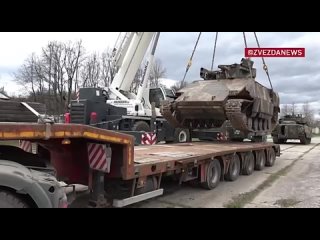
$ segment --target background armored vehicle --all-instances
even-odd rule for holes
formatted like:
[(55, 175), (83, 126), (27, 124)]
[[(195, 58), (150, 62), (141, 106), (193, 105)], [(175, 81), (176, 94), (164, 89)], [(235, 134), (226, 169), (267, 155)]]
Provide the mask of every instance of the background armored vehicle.
[(195, 129), (204, 129), (217, 128), (221, 127), (226, 120), (230, 121), (232, 127), (247, 134), (251, 133), (258, 136), (264, 136), (271, 133), (276, 125), (278, 118), (278, 114), (280, 111), (278, 94), (271, 89), (266, 88), (255, 80), (256, 76), (256, 70), (253, 66), (253, 61), (246, 59), (242, 59), (240, 64), (224, 65), (219, 65), (220, 70), (216, 71), (209, 71), (202, 68), (199, 75), (205, 80), (196, 81), (177, 92), (177, 99), (173, 102), (163, 104), (162, 111), (163, 116), (175, 127)]
[(274, 144), (275, 143), (285, 143), (288, 141), (286, 140), (291, 140), (298, 139), (303, 144), (309, 144), (311, 143), (312, 133), (312, 129), (307, 123), (306, 119), (301, 116), (303, 115), (287, 115), (285, 116), (279, 120), (279, 123), (273, 131), (272, 134)]

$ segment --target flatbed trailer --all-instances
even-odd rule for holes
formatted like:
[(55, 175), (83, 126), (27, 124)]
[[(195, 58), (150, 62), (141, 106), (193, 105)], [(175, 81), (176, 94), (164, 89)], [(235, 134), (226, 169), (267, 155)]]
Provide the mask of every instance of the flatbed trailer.
[[(90, 198), (82, 207), (123, 207), (164, 194), (161, 183), (163, 177), (174, 176), (180, 184), (184, 182), (193, 181), (199, 182), (206, 189), (214, 189), (222, 180), (235, 181), (240, 174), (249, 175), (255, 170), (260, 170), (266, 166), (273, 166), (276, 156), (280, 156), (280, 146), (272, 143), (257, 143), (245, 142), (241, 143), (221, 142), (193, 142), (187, 143), (134, 146), (134, 137), (126, 134), (85, 125), (69, 124), (46, 124), (0, 123), (0, 140), (4, 141), (13, 140), (27, 141), (37, 144), (39, 150), (35, 156), (37, 161), (43, 159), (56, 170), (55, 176), (59, 181), (63, 181), (69, 185), (78, 184), (88, 186)], [(23, 159), (16, 159), (15, 149), (0, 160), (19, 162)], [(2, 184), (0, 172), (0, 191)], [(12, 191), (19, 191), (11, 187)]]

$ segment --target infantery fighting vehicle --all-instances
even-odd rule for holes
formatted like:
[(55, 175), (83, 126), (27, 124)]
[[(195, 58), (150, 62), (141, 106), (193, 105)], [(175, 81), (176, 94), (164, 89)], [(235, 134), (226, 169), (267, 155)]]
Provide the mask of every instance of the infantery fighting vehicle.
[(177, 92), (177, 98), (171, 103), (165, 102), (162, 107), (162, 114), (173, 126), (181, 128), (200, 129), (220, 128), (227, 119), (231, 124), (234, 128), (247, 134), (253, 134), (257, 136), (264, 136), (271, 133), (276, 125), (278, 118), (278, 114), (280, 111), (278, 94), (271, 89), (266, 88), (255, 80), (256, 76), (256, 69), (252, 67), (254, 62), (248, 59), (242, 59), (240, 64), (224, 65), (219, 65), (220, 70), (216, 71), (211, 71), (201, 68), (200, 75), (204, 80), (196, 81)]
[(307, 123), (306, 119), (302, 117), (303, 116), (299, 114), (297, 115), (292, 114), (294, 115), (287, 115), (280, 119), (279, 123), (273, 131), (272, 134), (274, 144), (275, 143), (286, 143), (288, 139), (292, 140), (297, 139), (303, 144), (309, 144), (311, 143), (312, 133), (312, 129)]

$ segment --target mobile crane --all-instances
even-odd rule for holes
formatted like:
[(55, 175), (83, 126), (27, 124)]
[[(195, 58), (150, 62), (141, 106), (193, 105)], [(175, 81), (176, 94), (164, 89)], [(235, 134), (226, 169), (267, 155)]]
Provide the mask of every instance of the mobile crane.
[[(71, 122), (76, 123), (89, 124), (90, 114), (94, 108), (98, 116), (100, 122), (104, 122), (104, 128), (111, 130), (116, 130), (128, 132), (136, 136), (137, 142), (140, 142), (141, 132), (157, 132), (157, 141), (176, 142), (186, 142), (190, 140), (190, 134), (188, 129), (174, 128), (167, 122), (160, 112), (160, 103), (164, 100), (172, 101), (175, 96), (174, 91), (163, 87), (150, 88), (149, 76), (154, 61), (154, 57), (160, 34), (160, 32), (132, 32), (126, 34), (120, 41), (120, 46), (114, 51), (113, 64), (117, 71), (113, 80), (110, 86), (104, 89), (98, 89), (86, 88), (80, 89), (80, 100), (71, 102)], [(147, 62), (145, 66), (143, 76), (139, 86), (137, 94), (130, 92), (130, 88), (141, 64), (147, 55)], [(153, 113), (152, 109), (152, 102), (155, 106)], [(102, 102), (98, 103), (97, 99)]]

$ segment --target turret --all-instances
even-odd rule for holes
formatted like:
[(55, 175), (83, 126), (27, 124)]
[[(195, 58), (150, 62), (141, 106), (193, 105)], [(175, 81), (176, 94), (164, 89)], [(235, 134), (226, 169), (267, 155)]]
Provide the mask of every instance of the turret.
[(250, 68), (251, 68), (252, 76), (253, 80), (256, 76), (256, 70), (253, 66), (254, 62), (248, 59), (243, 58), (240, 64), (234, 63), (236, 64), (228, 65), (219, 65), (218, 68), (222, 69), (220, 70), (214, 71), (210, 71), (204, 68), (201, 68), (200, 73), (200, 77), (204, 79), (205, 80), (210, 80), (231, 79), (236, 79), (251, 78)]

